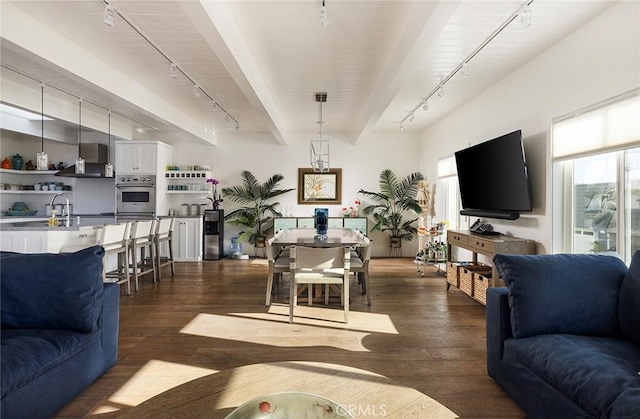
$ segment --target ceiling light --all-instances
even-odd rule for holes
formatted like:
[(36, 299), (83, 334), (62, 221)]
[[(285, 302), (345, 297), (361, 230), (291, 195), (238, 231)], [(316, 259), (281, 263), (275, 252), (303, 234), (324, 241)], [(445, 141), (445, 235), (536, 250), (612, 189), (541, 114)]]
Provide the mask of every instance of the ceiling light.
[(529, 27), (531, 24), (532, 17), (531, 16), (531, 10), (529, 6), (528, 5), (524, 7), (523, 8), (520, 13), (520, 22), (523, 27)]
[(437, 95), (440, 97), (443, 97), (444, 95), (444, 90), (443, 86), (445, 86), (441, 83), (438, 89)]
[(461, 74), (464, 79), (468, 79), (469, 77), (469, 72), (468, 63), (465, 62), (461, 68)]
[(170, 76), (172, 79), (176, 79), (177, 77), (177, 68), (176, 64), (172, 63), (171, 62), (170, 69)]
[(240, 126), (238, 125), (236, 125), (235, 128), (236, 131), (239, 131), (240, 130)]
[(212, 100), (212, 110), (216, 110), (218, 107), (218, 106), (215, 100)]
[(200, 96), (199, 86), (198, 85), (194, 85), (193, 93), (198, 99)]
[(404, 125), (402, 124), (400, 124), (399, 129), (402, 133), (404, 130)]
[(322, 105), (327, 99), (327, 92), (317, 92), (314, 99), (320, 104), (320, 118), (317, 123), (319, 126), (319, 139), (310, 141), (310, 162), (314, 172), (328, 172), (330, 168), (329, 151), (329, 141), (323, 138), (323, 127), (324, 123), (322, 109)]
[(422, 107), (423, 111), (428, 111), (429, 106), (427, 101), (425, 100), (423, 103)]
[(327, 28), (329, 24), (325, 2), (326, 1), (322, 0), (322, 5), (320, 11), (320, 22), (323, 27), (323, 28)]
[(230, 118), (228, 114), (226, 114), (225, 118), (225, 122), (229, 122), (230, 120)]
[(104, 12), (104, 16), (103, 23), (107, 25), (112, 27), (115, 23), (115, 10), (114, 6), (110, 4), (106, 4)]
[(414, 122), (413, 121), (415, 117), (414, 113), (412, 113), (409, 119), (410, 122)]
[(44, 114), (44, 90), (45, 84), (41, 82), (41, 151), (37, 153), (37, 170), (41, 171), (48, 170), (48, 154), (44, 152), (44, 119), (45, 121)]

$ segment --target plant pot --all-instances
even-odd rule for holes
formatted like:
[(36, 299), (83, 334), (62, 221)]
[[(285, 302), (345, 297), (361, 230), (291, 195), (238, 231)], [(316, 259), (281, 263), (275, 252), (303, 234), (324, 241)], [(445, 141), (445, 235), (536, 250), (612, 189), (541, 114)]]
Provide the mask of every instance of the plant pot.
[(266, 238), (264, 237), (259, 237), (256, 243), (255, 247), (260, 248), (264, 248), (266, 244)]
[(402, 246), (402, 239), (399, 237), (391, 236), (390, 239), (390, 247), (395, 248), (401, 248)]

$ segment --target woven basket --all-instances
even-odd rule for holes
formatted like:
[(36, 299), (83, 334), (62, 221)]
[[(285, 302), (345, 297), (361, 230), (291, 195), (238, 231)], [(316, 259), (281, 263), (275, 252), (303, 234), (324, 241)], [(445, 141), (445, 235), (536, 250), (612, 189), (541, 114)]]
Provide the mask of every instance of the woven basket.
[(482, 273), (486, 274), (490, 274), (493, 268), (490, 266), (478, 263), (479, 264), (473, 264), (466, 266), (460, 267), (459, 271), (459, 288), (468, 295), (473, 296), (473, 284), (474, 286), (473, 276), (474, 272)]
[[(473, 278), (473, 297), (478, 301), (485, 305), (486, 305), (486, 292), (489, 286), (491, 278), (491, 274), (474, 272), (472, 276)], [(495, 286), (504, 286), (504, 282), (499, 278), (498, 278)]]

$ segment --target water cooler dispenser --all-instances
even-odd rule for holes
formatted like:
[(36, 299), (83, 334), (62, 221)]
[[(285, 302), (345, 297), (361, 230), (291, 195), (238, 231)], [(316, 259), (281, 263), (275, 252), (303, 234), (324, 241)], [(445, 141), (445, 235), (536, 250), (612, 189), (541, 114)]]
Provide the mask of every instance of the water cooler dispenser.
[(224, 210), (205, 210), (204, 214), (203, 243), (203, 260), (218, 260), (222, 258), (224, 254), (224, 245), (223, 247), (224, 240), (223, 236), (224, 226)]

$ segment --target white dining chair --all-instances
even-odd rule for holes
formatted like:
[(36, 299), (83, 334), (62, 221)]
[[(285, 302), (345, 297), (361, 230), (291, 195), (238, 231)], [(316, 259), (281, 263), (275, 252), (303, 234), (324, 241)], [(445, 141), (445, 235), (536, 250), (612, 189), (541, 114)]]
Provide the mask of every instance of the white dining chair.
[(267, 240), (265, 252), (269, 267), (267, 282), (265, 306), (269, 306), (271, 302), (271, 297), (273, 290), (274, 280), (281, 278), (282, 274), (290, 272), (290, 262), (289, 253), (285, 256), (279, 254), (279, 246), (274, 245), (273, 243), (277, 236), (275, 236)]
[[(290, 299), (289, 322), (293, 324), (294, 309), (297, 304), (298, 285), (305, 284), (309, 287), (308, 305), (312, 305), (312, 284), (323, 284), (341, 286), (341, 300), (344, 310), (344, 322), (348, 324), (349, 296), (350, 247), (329, 247), (321, 248), (298, 246), (292, 246), (290, 250)], [(325, 289), (325, 304), (328, 304), (329, 290)]]
[(356, 250), (350, 252), (350, 272), (355, 273), (358, 282), (361, 286), (362, 294), (366, 294), (367, 300), (367, 305), (371, 307), (371, 293), (369, 279), (369, 267), (372, 249), (372, 240), (366, 238), (367, 245), (356, 248)]

